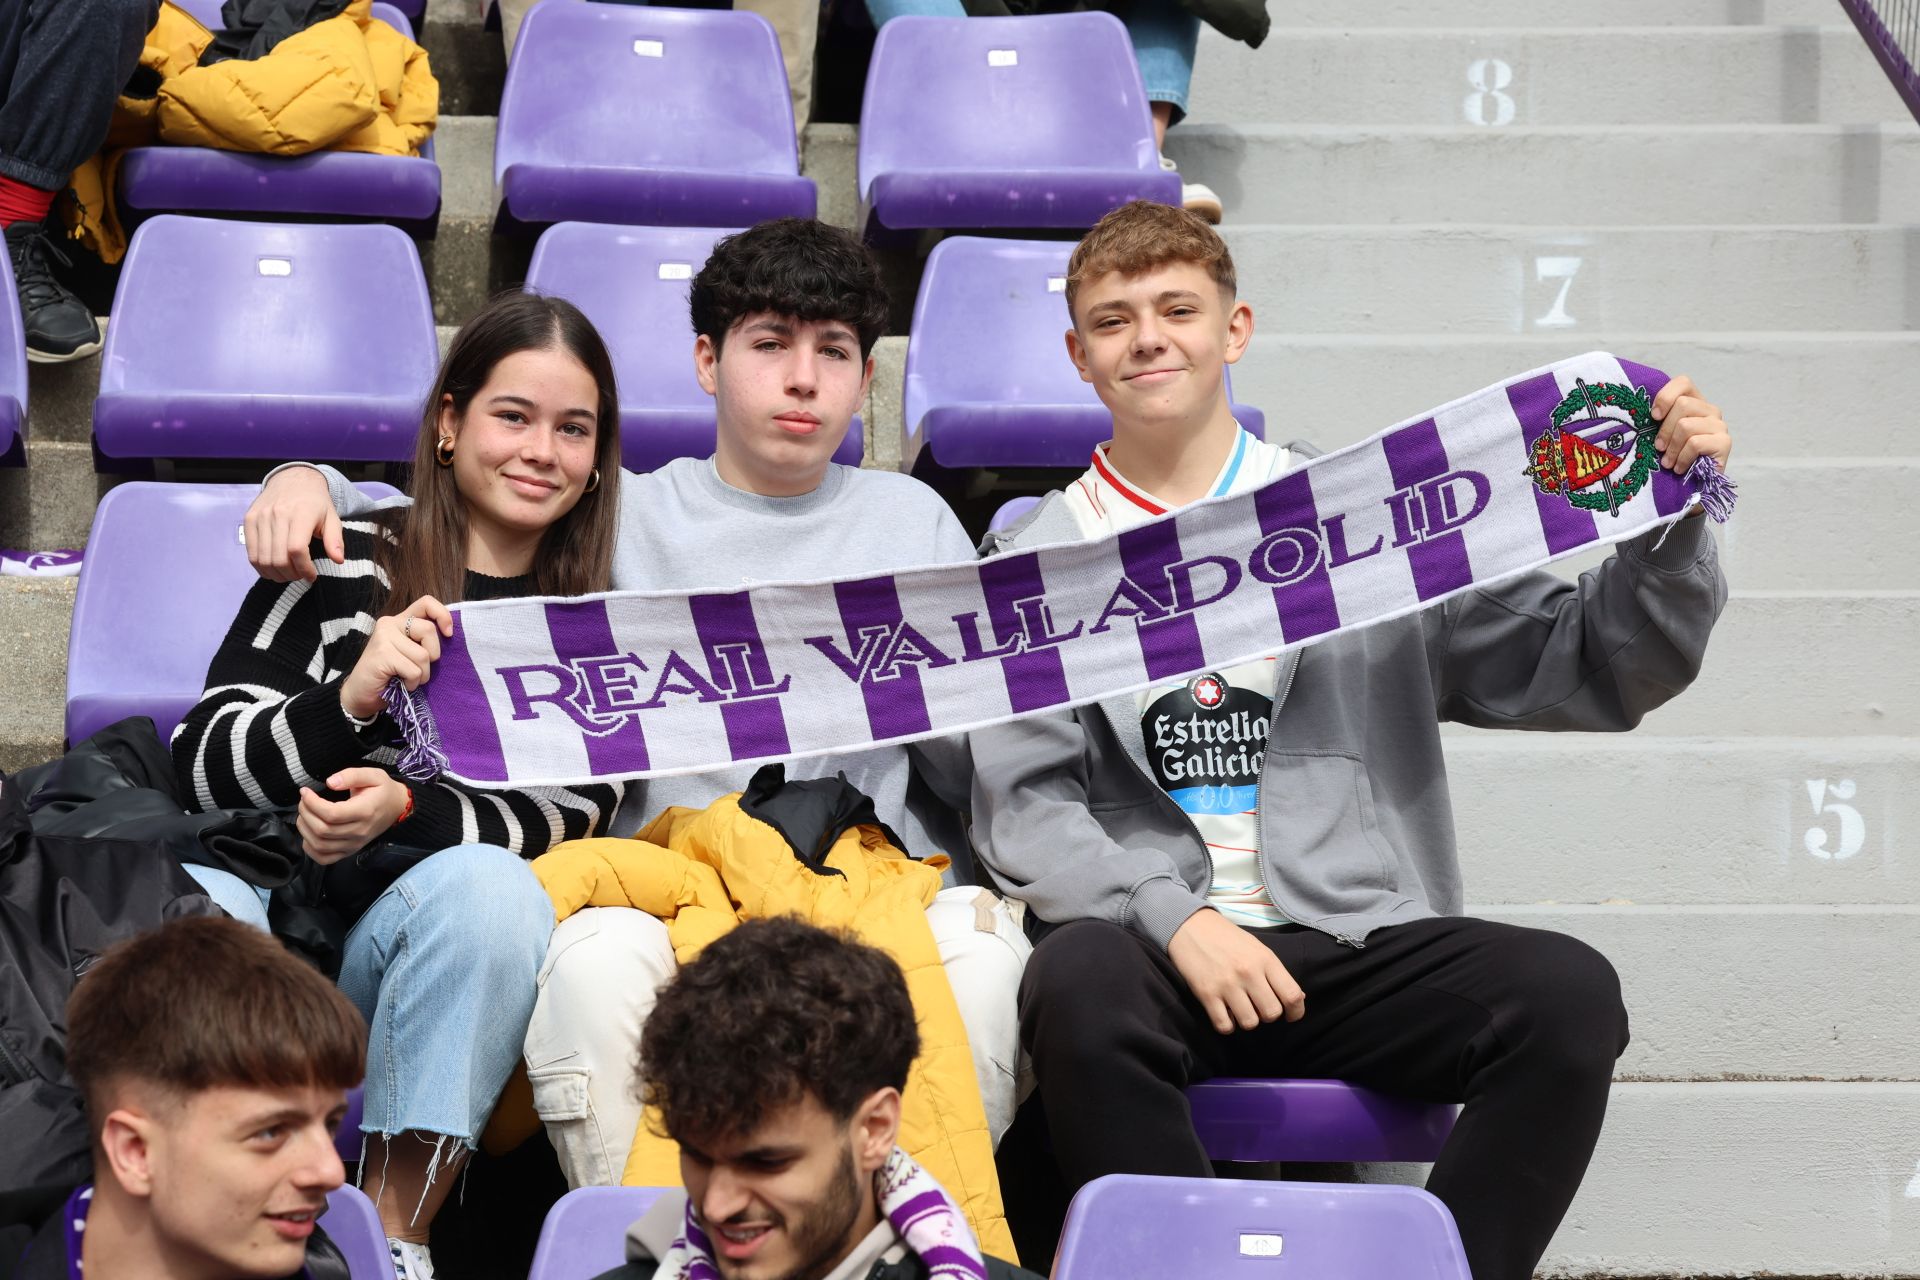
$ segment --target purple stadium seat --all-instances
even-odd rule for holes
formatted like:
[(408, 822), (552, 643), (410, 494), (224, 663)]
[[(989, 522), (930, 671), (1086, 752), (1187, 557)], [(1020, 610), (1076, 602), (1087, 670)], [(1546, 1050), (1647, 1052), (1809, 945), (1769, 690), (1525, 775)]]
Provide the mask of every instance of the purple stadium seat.
[(1179, 203), (1180, 178), (1160, 170), (1149, 109), (1130, 39), (1119, 20), (1103, 12), (998, 18), (902, 17), (882, 26), (872, 55), (860, 127), (858, 165), (863, 227), (875, 219), (886, 228), (1084, 228), (1134, 197)]
[[(66, 725), (69, 744), (129, 715), (151, 716), (163, 742), (203, 692), (208, 666), (256, 575), (247, 560), (239, 529), (247, 506), (258, 491), (256, 486), (134, 482), (112, 488), (98, 504), (78, 584), (68, 650)], [(376, 497), (396, 492), (386, 485), (366, 484), (362, 490)]]
[(1455, 1223), (1443, 1204), (1425, 1191), (1410, 1187), (1109, 1175), (1087, 1184), (1075, 1197), (1066, 1220), (1053, 1280), (1144, 1280), (1162, 1277), (1269, 1277), (1298, 1280), (1472, 1280)]
[(1448, 1104), (1431, 1104), (1385, 1094), (1337, 1080), (1216, 1078), (1186, 1090), (1195, 1129), (1212, 1160), (1270, 1162), (1434, 1161), (1450, 1133), (1458, 1109)]
[(191, 457), (400, 461), (411, 459), (425, 399), (438, 363), (437, 339), (427, 285), (416, 246), (392, 226), (274, 224), (163, 216), (150, 220), (135, 234), (119, 284), (103, 352), (100, 390), (94, 406), (94, 441), (103, 456), (119, 459)]
[(328, 1209), (320, 1220), (320, 1226), (339, 1248), (347, 1263), (351, 1280), (392, 1280), (393, 1266), (382, 1226), (373, 1203), (357, 1188), (349, 1185), (337, 1189), (328, 1196)]
[(335, 1135), (335, 1149), (344, 1163), (355, 1163), (360, 1161), (364, 1146), (364, 1138), (360, 1128), (364, 1112), (364, 1086), (355, 1086), (347, 1092), (347, 1110)]
[(24, 332), (15, 283), (9, 260), (0, 260), (0, 288), (5, 294), (0, 299), (0, 466), (22, 466), (26, 463), (25, 436), (29, 390)]
[(561, 1197), (548, 1213), (539, 1237), (527, 1280), (588, 1280), (625, 1262), (625, 1231), (669, 1188), (615, 1187), (587, 1187), (574, 1190)]
[(515, 42), (500, 108), (494, 168), (496, 192), (511, 223), (538, 224), (567, 220), (667, 226), (745, 226), (776, 215), (812, 216), (817, 205), (814, 184), (799, 174), (792, 108), (777, 36), (767, 20), (748, 12), (641, 7), (576, 0), (546, 0), (530, 11)]
[[(1112, 438), (1111, 418), (1090, 385), (1081, 381), (1067, 353), (1063, 336), (1070, 324), (1063, 294), (1070, 242), (1001, 240), (956, 236), (938, 243), (927, 261), (915, 307), (905, 365), (905, 460), (912, 469), (1087, 467), (1093, 446)], [(1257, 436), (1264, 436), (1264, 415), (1248, 406), (1234, 405), (1236, 418)], [(883, 36), (904, 19), (886, 24)]]
[(1010, 528), (1024, 518), (1038, 506), (1040, 499), (1034, 496), (1022, 496), (1007, 500), (996, 510), (989, 523), (989, 532), (999, 532)]
[[(125, 154), (119, 169), (118, 195), (130, 221), (163, 212), (317, 215), (391, 221), (424, 231), (432, 226), (440, 208), (440, 173), (430, 138), (419, 158), (325, 151), (292, 158), (195, 147), (161, 146), (134, 148)], [(411, 39), (426, 0), (401, 0), (400, 6), (375, 0), (371, 12)], [(220, 29), (222, 0), (175, 0), (207, 28)]]
[[(627, 469), (645, 471), (681, 456), (704, 458), (714, 452), (715, 404), (695, 379), (692, 355), (694, 337), (688, 315), (688, 280), (704, 263), (715, 240), (730, 233), (725, 229), (632, 227), (570, 222), (553, 225), (538, 240), (526, 283), (531, 290), (568, 299), (584, 310), (608, 343), (621, 393), (622, 461)], [(857, 415), (834, 460), (857, 466), (863, 457), (862, 427)]]

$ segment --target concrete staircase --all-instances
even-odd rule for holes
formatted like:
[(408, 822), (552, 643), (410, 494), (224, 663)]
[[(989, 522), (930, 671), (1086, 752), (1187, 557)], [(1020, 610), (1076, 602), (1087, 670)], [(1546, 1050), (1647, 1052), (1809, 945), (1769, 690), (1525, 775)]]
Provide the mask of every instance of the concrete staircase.
[[(1898, 541), (1920, 472), (1913, 393), (1920, 384), (1920, 134), (1832, 0), (1286, 0), (1258, 52), (1203, 34), (1192, 114), (1168, 145), (1184, 172), (1218, 190), (1259, 335), (1235, 377), (1240, 397), (1266, 409), (1273, 434), (1340, 446), (1451, 396), (1570, 353), (1600, 346), (1697, 379), (1735, 424), (1742, 512), (1721, 538), (1735, 592), (1698, 685), (1625, 738), (1452, 733), (1449, 746), (1470, 901), (1481, 914), (1575, 933), (1603, 948), (1621, 970), (1635, 1026), (1599, 1155), (1545, 1265), (1554, 1275), (1920, 1276), (1920, 848), (1920, 693), (1900, 662), (1920, 634), (1920, 569)], [(424, 34), (448, 94), (439, 140), (446, 208), (430, 266), (441, 322), (453, 324), (525, 257), (491, 240), (490, 156), (502, 65), (469, 0), (435, 0)], [(32, 465), (0, 482), (0, 546), (81, 543), (98, 489), (86, 440), (97, 365), (34, 369)], [(0, 768), (58, 750), (71, 584), (0, 581)], [(821, 184), (823, 217), (852, 221), (854, 129), (811, 126), (805, 165)], [(887, 340), (869, 413), (871, 465), (897, 465), (901, 339)], [(1376, 1166), (1362, 1176), (1412, 1178), (1420, 1171)]]

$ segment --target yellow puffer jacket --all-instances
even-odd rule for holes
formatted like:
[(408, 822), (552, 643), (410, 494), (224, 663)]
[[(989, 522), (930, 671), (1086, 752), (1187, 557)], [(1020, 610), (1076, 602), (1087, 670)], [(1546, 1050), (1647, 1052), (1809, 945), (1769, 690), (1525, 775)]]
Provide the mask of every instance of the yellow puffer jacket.
[(111, 263), (125, 253), (126, 239), (111, 198), (119, 153), (129, 147), (161, 143), (290, 156), (330, 149), (402, 156), (418, 155), (437, 122), (439, 91), (425, 50), (370, 14), (372, 0), (352, 0), (344, 12), (292, 35), (259, 60), (232, 59), (202, 68), (197, 62), (213, 36), (185, 10), (164, 3), (140, 62), (161, 79), (156, 97), (120, 98), (105, 147), (70, 179), (76, 197), (69, 233)]
[[(858, 826), (841, 834), (824, 861), (843, 875), (818, 875), (800, 862), (777, 830), (740, 810), (737, 793), (702, 810), (668, 809), (634, 839), (592, 839), (564, 843), (532, 863), (562, 920), (585, 907), (632, 906), (664, 920), (681, 963), (740, 921), (790, 913), (820, 926), (844, 929), (891, 955), (905, 972), (923, 1042), (905, 1091), (899, 1144), (955, 1197), (988, 1253), (1011, 1260), (1015, 1256), (1001, 1201), (989, 1135), (966, 1034), (925, 913), (940, 888), (944, 857), (916, 863), (891, 845), (877, 826)], [(677, 1149), (642, 1122), (622, 1178), (626, 1185), (679, 1185)]]

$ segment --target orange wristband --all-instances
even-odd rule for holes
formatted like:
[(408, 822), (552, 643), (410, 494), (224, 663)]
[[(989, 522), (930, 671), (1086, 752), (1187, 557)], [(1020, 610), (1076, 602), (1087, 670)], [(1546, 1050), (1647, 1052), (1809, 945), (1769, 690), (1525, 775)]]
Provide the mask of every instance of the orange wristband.
[(395, 820), (394, 826), (405, 822), (413, 815), (415, 807), (414, 796), (410, 787), (403, 783), (403, 789), (406, 793), (406, 803), (402, 812)]

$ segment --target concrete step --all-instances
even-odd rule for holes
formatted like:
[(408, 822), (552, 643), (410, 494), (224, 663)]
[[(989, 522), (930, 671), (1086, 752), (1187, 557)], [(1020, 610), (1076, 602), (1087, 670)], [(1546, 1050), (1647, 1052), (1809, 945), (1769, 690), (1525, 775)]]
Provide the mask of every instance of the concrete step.
[(67, 642), (76, 587), (76, 580), (0, 577), (0, 770), (9, 772), (57, 756), (62, 749)]
[[(1456, 30), (1465, 28), (1558, 27), (1590, 28), (1599, 15), (1625, 26), (1743, 26), (1773, 24), (1829, 24), (1842, 20), (1831, 0), (1610, 0), (1601, 8), (1586, 0), (1370, 0), (1362, 5), (1348, 0), (1299, 0), (1270, 10), (1275, 29), (1305, 28), (1362, 29), (1404, 27)], [(436, 14), (444, 0), (434, 0)]]
[(1908, 125), (1643, 126), (1506, 128), (1434, 127), (1373, 128), (1195, 125), (1170, 132), (1166, 149), (1189, 180), (1207, 183), (1219, 194), (1233, 223), (1495, 223), (1586, 226), (1901, 222), (1920, 204), (1920, 128)]
[[(1449, 780), (1468, 897), (1484, 904), (1596, 904), (1632, 902), (1690, 905), (1920, 904), (1920, 738), (1657, 738), (1635, 735), (1480, 733), (1448, 740)], [(1636, 797), (1649, 821), (1594, 843), (1595, 796)]]
[(1309, 438), (1324, 449), (1340, 448), (1472, 390), (1588, 349), (1608, 350), (1693, 379), (1722, 410), (1737, 434), (1736, 466), (1751, 458), (1866, 457), (1903, 449), (1920, 421), (1913, 399), (1920, 386), (1920, 333), (1723, 332), (1689, 334), (1662, 327), (1639, 332), (1614, 329), (1573, 338), (1553, 331), (1504, 336), (1442, 332), (1339, 336), (1258, 327), (1250, 350), (1232, 370), (1237, 399), (1264, 409), (1271, 439)]
[[(1228, 224), (1222, 228), (1234, 255), (1242, 295), (1255, 309), (1256, 326), (1303, 333), (1447, 332), (1451, 333), (1596, 332), (1631, 330), (1894, 330), (1920, 327), (1920, 226), (1634, 227), (1284, 226)], [(1709, 287), (1685, 287), (1680, 281), (1712, 282)]]
[[(1674, 26), (1547, 28), (1529, 18), (1513, 28), (1436, 31), (1428, 29), (1277, 29), (1257, 51), (1204, 27), (1196, 59), (1190, 123), (1282, 122), (1291, 124), (1516, 126), (1629, 124), (1652, 125), (1897, 122), (1913, 118), (1860, 36), (1835, 4), (1824, 13), (1825, 27)], [(1591, 10), (1592, 19), (1612, 18), (1615, 5)]]
[[(1538, 1270), (1542, 1277), (1625, 1276), (1914, 1277), (1920, 1252), (1920, 1083), (1666, 1083), (1619, 1083), (1613, 1087), (1606, 1123), (1584, 1182)], [(1370, 1165), (1358, 1170), (1363, 1180), (1420, 1183), (1424, 1166)]]
[(113, 478), (95, 475), (90, 444), (36, 438), (29, 440), (26, 468), (0, 470), (0, 546), (38, 550), (82, 547), (85, 543), (99, 495), (115, 482)]
[[(1692, 685), (1646, 716), (1636, 732), (1640, 738), (1882, 738), (1913, 733), (1920, 724), (1920, 689), (1889, 665), (1894, 655), (1907, 653), (1920, 629), (1920, 593), (1908, 591), (1805, 592), (1744, 590), (1737, 586), (1714, 630), (1699, 676)], [(1443, 731), (1450, 742), (1484, 736), (1492, 731), (1449, 726)]]
[(1832, 463), (1742, 460), (1736, 452), (1731, 473), (1741, 487), (1742, 508), (1720, 532), (1728, 579), (1744, 588), (1789, 589), (1809, 591), (1920, 590), (1920, 557), (1893, 552), (1911, 537), (1912, 524), (1907, 504), (1920, 482), (1920, 456)]
[[(1617, 968), (1632, 1024), (1633, 1040), (1615, 1069), (1622, 1079), (1911, 1078), (1920, 1072), (1920, 1006), (1910, 998), (1912, 960), (1920, 953), (1920, 906), (1787, 905), (1669, 906), (1479, 906), (1470, 901), (1467, 914), (1572, 935), (1599, 949)], [(1608, 856), (1619, 837), (1608, 835), (1606, 823), (1622, 814), (1618, 804), (1605, 806), (1583, 841), (1576, 830), (1557, 834), (1542, 853), (1560, 857)], [(1644, 825), (1658, 828), (1664, 806), (1651, 796)], [(1606, 789), (1630, 807), (1625, 790)]]

